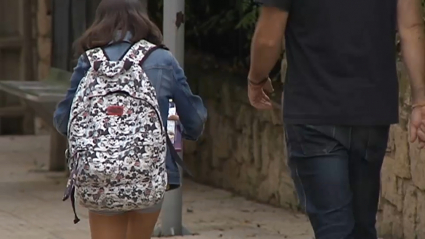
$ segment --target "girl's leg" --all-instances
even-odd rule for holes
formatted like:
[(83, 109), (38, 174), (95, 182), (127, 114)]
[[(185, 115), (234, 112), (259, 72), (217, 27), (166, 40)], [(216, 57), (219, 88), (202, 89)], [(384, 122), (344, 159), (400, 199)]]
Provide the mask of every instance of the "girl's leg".
[(130, 212), (128, 222), (127, 239), (150, 239), (154, 230), (154, 228), (160, 213), (160, 207), (159, 209), (146, 211), (138, 211)]
[(102, 214), (98, 214), (93, 212), (89, 212), (89, 218), (91, 233), (91, 239), (126, 239), (127, 231), (127, 226), (129, 219), (129, 215), (128, 213), (113, 215)]

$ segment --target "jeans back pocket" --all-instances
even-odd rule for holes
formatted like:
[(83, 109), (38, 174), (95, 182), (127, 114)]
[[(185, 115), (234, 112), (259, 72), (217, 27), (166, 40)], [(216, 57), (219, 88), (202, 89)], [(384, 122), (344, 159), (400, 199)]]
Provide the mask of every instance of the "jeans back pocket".
[(330, 153), (338, 144), (338, 142), (335, 138), (337, 128), (336, 126), (316, 125), (294, 125), (290, 124), (285, 126), (286, 132), (286, 138), (288, 146), (288, 149), (290, 156), (302, 156), (307, 157), (325, 155)]

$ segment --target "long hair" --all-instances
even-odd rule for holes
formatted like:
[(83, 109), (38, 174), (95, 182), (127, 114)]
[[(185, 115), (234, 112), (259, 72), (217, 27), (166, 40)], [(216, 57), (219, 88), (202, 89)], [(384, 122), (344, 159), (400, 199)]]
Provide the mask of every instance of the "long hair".
[[(122, 41), (128, 31), (132, 34), (131, 42), (134, 43), (143, 39), (157, 45), (162, 44), (162, 35), (160, 30), (154, 23), (150, 21), (148, 17), (144, 12), (143, 6), (140, 0), (102, 0), (97, 8), (94, 22), (75, 43), (74, 46), (77, 54), (81, 54), (90, 49), (107, 45), (112, 41)], [(117, 33), (121, 33), (121, 36), (117, 35)]]

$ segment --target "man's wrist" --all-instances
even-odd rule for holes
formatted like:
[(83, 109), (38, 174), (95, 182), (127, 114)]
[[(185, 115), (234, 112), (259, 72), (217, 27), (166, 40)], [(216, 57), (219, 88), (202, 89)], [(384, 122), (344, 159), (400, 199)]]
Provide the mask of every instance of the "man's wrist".
[(256, 86), (261, 86), (265, 84), (267, 82), (268, 78), (266, 78), (260, 81), (253, 81), (248, 79), (249, 83), (250, 84)]
[(420, 107), (424, 107), (425, 105), (425, 92), (422, 90), (414, 90), (416, 91), (412, 91), (412, 109)]
[(421, 107), (425, 107), (425, 102), (421, 103), (414, 104), (412, 105), (412, 109), (418, 108)]
[(260, 79), (255, 79), (248, 77), (248, 82), (253, 85), (259, 86), (264, 84), (268, 81), (269, 77), (265, 77)]
[(416, 88), (414, 84), (413, 83), (411, 92), (412, 94), (412, 104), (424, 103), (425, 101), (425, 89), (424, 87), (420, 87), (416, 86)]

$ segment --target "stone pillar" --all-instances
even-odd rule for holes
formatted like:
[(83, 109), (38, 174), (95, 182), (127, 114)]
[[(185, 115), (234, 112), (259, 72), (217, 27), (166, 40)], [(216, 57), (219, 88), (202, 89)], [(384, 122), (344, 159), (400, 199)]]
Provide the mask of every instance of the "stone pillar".
[(51, 37), (52, 26), (51, 21), (52, 21), (51, 14), (51, 0), (37, 0), (37, 37), (38, 59), (37, 58), (38, 66), (38, 80), (44, 80), (48, 75), (51, 63), (51, 44), (52, 46)]
[[(37, 80), (42, 80), (46, 79), (49, 73), (51, 62), (51, 55), (52, 37), (51, 39), (52, 31), (52, 27), (51, 0), (37, 0), (37, 11), (36, 18), (37, 22), (36, 27), (37, 51), (37, 55), (36, 59), (37, 65)], [(44, 123), (39, 117), (35, 117), (35, 134), (43, 134), (49, 132), (49, 126)]]

